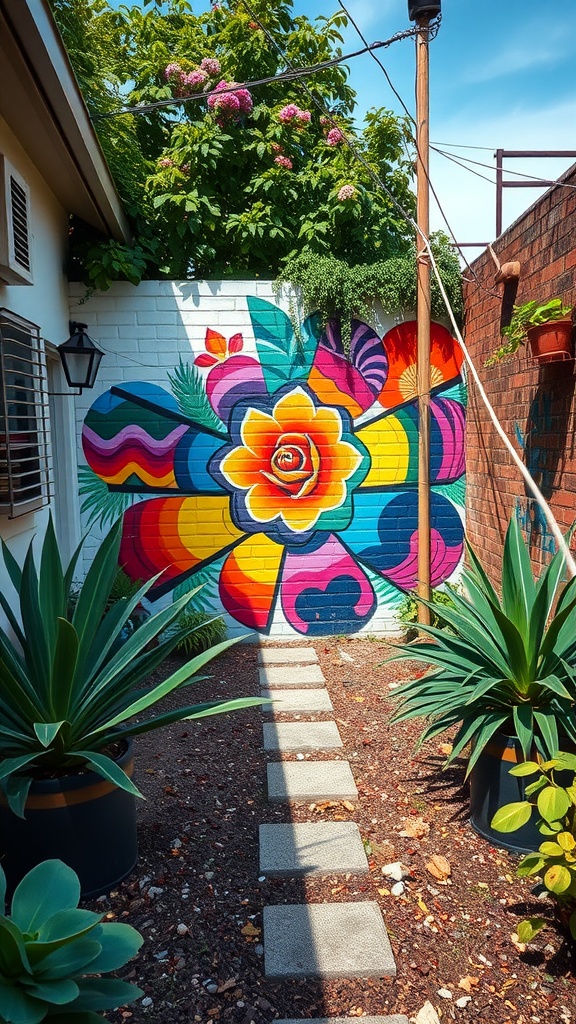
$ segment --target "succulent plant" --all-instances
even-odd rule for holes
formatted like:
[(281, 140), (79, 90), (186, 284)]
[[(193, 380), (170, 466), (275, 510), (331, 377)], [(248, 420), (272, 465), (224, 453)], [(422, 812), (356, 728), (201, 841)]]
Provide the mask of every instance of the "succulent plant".
[[(114, 922), (102, 924), (102, 915), (78, 907), (80, 896), (80, 883), (75, 872), (60, 860), (48, 860), (39, 864), (24, 877), (14, 892), (10, 916), (0, 915), (0, 1021), (4, 1024), (36, 1024), (47, 1019), (52, 1024), (102, 1024), (102, 1017), (97, 1011), (116, 1008), (136, 999), (142, 992), (137, 986), (114, 978), (100, 978), (101, 974), (118, 969), (136, 954), (142, 943), (142, 936), (130, 925)], [(0, 867), (0, 910), (5, 911), (6, 879)]]

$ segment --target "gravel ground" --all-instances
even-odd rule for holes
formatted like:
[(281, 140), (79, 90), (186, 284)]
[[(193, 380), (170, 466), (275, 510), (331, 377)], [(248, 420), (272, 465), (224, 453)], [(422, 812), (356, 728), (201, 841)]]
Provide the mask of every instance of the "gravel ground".
[[(571, 945), (555, 927), (552, 904), (536, 900), (529, 883), (514, 878), (515, 859), (480, 839), (469, 827), (463, 762), (441, 771), (449, 737), (442, 737), (418, 755), (413, 754), (419, 725), (388, 726), (395, 684), (408, 673), (407, 665), (383, 665), (391, 647), (380, 641), (337, 638), (314, 643), (334, 707), (334, 715), (309, 716), (319, 720), (335, 717), (345, 746), (340, 756), (350, 761), (360, 795), (357, 806), (333, 801), (292, 806), (268, 805), (266, 794), (266, 757), (262, 748), (262, 715), (258, 709), (181, 724), (138, 739), (136, 751), (137, 780), (147, 800), (139, 802), (140, 856), (136, 872), (113, 893), (91, 904), (109, 917), (133, 924), (146, 937), (141, 952), (123, 974), (140, 985), (146, 994), (131, 1007), (107, 1014), (113, 1023), (185, 1024), (219, 1022), (264, 1024), (280, 1017), (302, 1018), (404, 1013), (413, 1017), (428, 999), (441, 1019), (488, 1024), (576, 1024), (576, 994)], [(263, 976), (262, 909), (265, 904), (376, 900), (382, 909), (397, 962), (397, 979), (270, 982)], [(295, 820), (352, 820), (358, 823), (369, 859), (370, 875), (298, 880), (271, 880), (258, 875), (258, 824)], [(209, 666), (212, 678), (197, 685), (198, 699), (257, 694), (256, 645), (239, 645)], [(514, 928), (527, 913), (548, 916), (551, 923), (527, 950), (518, 944)], [(403, 895), (394, 895), (381, 867), (398, 859), (410, 868)], [(305, 755), (313, 759), (334, 757), (333, 753)], [(163, 676), (174, 668), (174, 659), (164, 666)]]

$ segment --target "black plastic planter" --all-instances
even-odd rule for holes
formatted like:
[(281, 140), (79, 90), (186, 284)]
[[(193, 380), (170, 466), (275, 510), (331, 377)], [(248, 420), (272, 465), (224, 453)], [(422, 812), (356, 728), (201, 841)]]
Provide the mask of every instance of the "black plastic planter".
[[(91, 898), (109, 891), (131, 872), (137, 860), (136, 811), (134, 796), (114, 786), (94, 772), (32, 782), (23, 820), (10, 811), (5, 802), (0, 802), (0, 857), (11, 891), (32, 867), (46, 859), (59, 858), (74, 869), (80, 878), (82, 898)], [(132, 745), (129, 741), (126, 752), (116, 762), (130, 776), (133, 768)]]
[(539, 815), (534, 811), (529, 822), (513, 833), (504, 833), (493, 830), (490, 824), (497, 810), (507, 803), (523, 801), (525, 786), (535, 778), (519, 778), (509, 774), (510, 769), (516, 764), (524, 760), (518, 739), (498, 734), (483, 750), (470, 775), (470, 821), (474, 830), (493, 845), (521, 854), (537, 850), (543, 839), (536, 826)]

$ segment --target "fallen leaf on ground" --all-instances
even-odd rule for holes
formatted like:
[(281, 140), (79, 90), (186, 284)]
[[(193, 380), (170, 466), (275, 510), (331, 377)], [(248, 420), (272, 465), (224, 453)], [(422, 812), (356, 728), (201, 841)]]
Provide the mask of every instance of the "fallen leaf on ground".
[(254, 937), (261, 934), (261, 929), (255, 927), (250, 921), (241, 929), (241, 933), (246, 936)]
[(527, 947), (525, 943), (520, 941), (517, 933), (513, 932), (510, 937), (512, 943), (519, 952), (524, 953)]
[(235, 987), (237, 983), (235, 978), (232, 977), (223, 982), (217, 989), (218, 994), (222, 994), (230, 989)]
[(341, 801), (343, 807), (347, 810), (351, 812), (355, 811), (355, 806), (352, 802), (347, 800), (342, 800), (344, 801)]
[(423, 838), (429, 834), (431, 825), (420, 816), (412, 818), (409, 818), (404, 821), (402, 829), (398, 833), (401, 837), (405, 837), (418, 839)]
[(438, 854), (434, 854), (425, 865), (427, 871), (439, 882), (444, 882), (451, 876), (451, 867), (446, 858)]
[(464, 990), (465, 992), (470, 993), (472, 988), (473, 987), (479, 984), (479, 978), (474, 976), (464, 976), (458, 983), (458, 987)]
[(449, 743), (445, 743), (440, 745), (438, 749), (441, 754), (448, 756), (452, 753), (453, 745)]

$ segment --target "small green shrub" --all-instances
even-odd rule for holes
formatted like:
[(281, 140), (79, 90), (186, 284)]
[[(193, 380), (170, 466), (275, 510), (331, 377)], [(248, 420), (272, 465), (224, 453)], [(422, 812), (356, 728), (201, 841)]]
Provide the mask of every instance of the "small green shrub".
[(209, 617), (204, 611), (185, 611), (178, 619), (176, 625), (179, 630), (186, 631), (186, 635), (181, 639), (177, 646), (177, 651), (188, 658), (201, 654), (215, 644), (225, 641), (227, 637), (227, 627), (222, 617)]
[[(544, 840), (537, 851), (527, 854), (518, 865), (517, 877), (539, 876), (551, 897), (555, 899), (561, 922), (569, 929), (572, 939), (576, 941), (576, 773), (572, 778), (571, 784), (563, 785), (555, 776), (555, 771), (576, 772), (576, 755), (558, 751), (553, 758), (545, 762), (526, 761), (509, 770), (511, 775), (522, 777), (540, 776), (526, 787), (525, 794), (529, 799), (505, 805), (498, 810), (491, 823), (494, 830), (507, 833), (516, 831), (529, 821), (535, 808), (539, 816), (537, 827)], [(529, 943), (547, 923), (543, 918), (528, 918), (520, 923), (517, 930), (519, 940)]]
[[(397, 615), (398, 620), (404, 625), (409, 638), (417, 634), (418, 614), (418, 599), (414, 593), (408, 593), (399, 607)], [(447, 590), (432, 590), (432, 603), (439, 609), (443, 607), (454, 609), (455, 605), (450, 590), (457, 590), (446, 583)], [(431, 626), (442, 629), (450, 628), (448, 622), (443, 618), (440, 610), (433, 610)]]
[(125, 923), (101, 923), (103, 915), (79, 908), (80, 884), (75, 872), (60, 860), (48, 860), (39, 864), (24, 877), (14, 892), (10, 916), (5, 916), (6, 878), (0, 867), (0, 1006), (0, 1021), (4, 1024), (38, 1024), (45, 1020), (57, 1024), (101, 1024), (103, 1019), (98, 1011), (118, 1008), (142, 995), (142, 989), (121, 980), (98, 977), (103, 973), (120, 969), (136, 954), (142, 943), (142, 935)]

